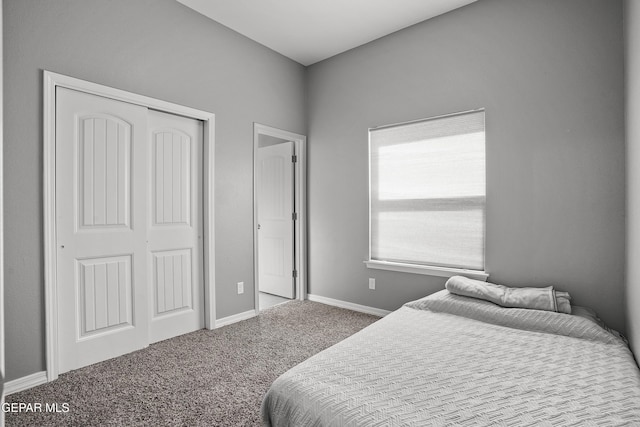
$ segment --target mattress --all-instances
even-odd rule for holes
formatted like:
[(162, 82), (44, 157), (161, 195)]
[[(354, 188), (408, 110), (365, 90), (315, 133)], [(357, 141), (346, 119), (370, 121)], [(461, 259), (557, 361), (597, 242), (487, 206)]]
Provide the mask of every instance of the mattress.
[(560, 426), (601, 426), (640, 425), (640, 372), (626, 343), (617, 335), (599, 325), (594, 317), (514, 308), (504, 308), (486, 301), (451, 294), (445, 290), (420, 300), (409, 303), (354, 335), (314, 356), (283, 374), (272, 384), (262, 403), (263, 422), (268, 426)]

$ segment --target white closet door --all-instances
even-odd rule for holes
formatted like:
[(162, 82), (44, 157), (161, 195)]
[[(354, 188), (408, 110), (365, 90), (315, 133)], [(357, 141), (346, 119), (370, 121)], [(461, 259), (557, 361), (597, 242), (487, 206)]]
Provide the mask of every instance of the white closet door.
[(290, 298), (294, 297), (293, 263), (294, 259), (293, 224), (292, 214), (294, 209), (293, 190), (293, 165), (292, 161), (293, 147), (293, 142), (286, 142), (258, 149), (258, 201), (258, 269), (259, 291)]
[(204, 328), (203, 245), (203, 190), (202, 186), (203, 154), (203, 125), (201, 121), (149, 110), (150, 158), (150, 172), (148, 186), (150, 213), (148, 233), (148, 269), (150, 281), (150, 311), (151, 317), (150, 342), (155, 342)]
[(145, 183), (148, 174), (147, 153), (147, 108), (61, 88), (56, 91), (56, 210), (57, 232), (57, 288), (60, 373), (133, 351), (148, 346), (148, 299), (146, 258), (147, 217), (145, 203), (147, 191)]

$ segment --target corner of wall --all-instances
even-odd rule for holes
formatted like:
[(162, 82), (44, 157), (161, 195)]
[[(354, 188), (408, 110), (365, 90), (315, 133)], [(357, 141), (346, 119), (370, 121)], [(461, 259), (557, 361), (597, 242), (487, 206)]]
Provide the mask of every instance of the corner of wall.
[(640, 359), (640, 312), (638, 308), (640, 304), (640, 266), (638, 262), (640, 255), (640, 123), (636, 120), (630, 120), (631, 117), (637, 117), (640, 113), (640, 4), (635, 0), (624, 0), (625, 68), (626, 99), (625, 106), (626, 151), (626, 207), (627, 211), (626, 238), (625, 316), (627, 334), (637, 363)]

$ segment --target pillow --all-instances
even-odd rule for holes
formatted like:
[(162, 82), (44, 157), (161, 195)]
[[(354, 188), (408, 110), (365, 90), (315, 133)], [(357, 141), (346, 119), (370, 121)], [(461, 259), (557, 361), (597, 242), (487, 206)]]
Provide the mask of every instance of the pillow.
[(533, 288), (529, 287), (517, 288), (513, 288), (495, 284), (467, 278), (462, 276), (453, 276), (446, 282), (445, 286), (448, 291), (454, 294), (486, 300), (505, 307), (535, 309), (571, 314), (570, 295), (566, 292), (555, 291), (552, 286), (541, 288)]

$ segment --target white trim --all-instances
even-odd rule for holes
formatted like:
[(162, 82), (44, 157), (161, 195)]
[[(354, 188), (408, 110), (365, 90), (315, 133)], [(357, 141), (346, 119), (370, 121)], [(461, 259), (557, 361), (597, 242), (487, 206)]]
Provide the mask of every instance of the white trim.
[(225, 326), (245, 320), (255, 317), (258, 314), (253, 310), (249, 310), (244, 312), (225, 317), (217, 320), (215, 327), (216, 329)]
[(57, 260), (55, 247), (56, 243), (55, 194), (55, 89), (56, 85), (54, 76), (50, 76), (45, 70), (44, 77), (43, 98), (44, 102), (43, 113), (43, 187), (44, 209), (44, 269), (46, 353), (46, 371), (49, 382), (55, 380), (58, 376), (57, 304)]
[[(0, 2), (0, 374), (6, 378), (5, 359), (5, 326), (4, 303), (4, 202), (4, 183), (3, 179), (4, 171), (4, 158), (3, 154), (4, 150), (3, 137), (4, 130), (3, 121), (3, 104), (4, 100), (3, 81), (3, 27), (2, 23), (3, 19), (3, 11), (2, 2)], [(0, 426), (4, 426), (4, 411), (0, 411)], [(5, 390), (0, 393), (0, 404), (4, 403)]]
[(205, 327), (212, 330), (216, 325), (215, 314), (215, 286), (214, 187), (215, 115), (211, 113), (90, 82), (44, 70), (43, 151), (44, 175), (43, 179), (44, 201), (45, 311), (46, 333), (46, 358), (47, 377), (50, 382), (58, 377), (58, 344), (56, 262), (55, 171), (55, 93), (58, 86), (116, 100), (130, 103), (165, 112), (202, 120), (204, 124), (204, 187), (204, 255)]
[(480, 112), (484, 112), (486, 108), (482, 107), (476, 109), (468, 110), (460, 112), (449, 113), (431, 117), (412, 120), (401, 122), (383, 125), (372, 127), (367, 130), (374, 131), (379, 130), (412, 124), (451, 117), (468, 114)]
[(215, 187), (214, 183), (215, 177), (215, 115), (211, 114), (210, 119), (204, 121), (203, 155), (205, 160), (204, 169), (203, 201), (204, 209), (204, 218), (203, 222), (204, 228), (203, 256), (204, 266), (204, 305), (205, 327), (210, 330), (216, 327), (215, 251), (215, 200), (214, 193)]
[(330, 298), (312, 294), (307, 294), (307, 299), (310, 301), (317, 302), (350, 310), (364, 313), (382, 317), (387, 315), (392, 312), (387, 310), (362, 305)]
[(444, 267), (407, 264), (382, 261), (364, 261), (367, 267), (368, 268), (417, 274), (428, 275), (440, 277), (451, 277), (457, 275), (459, 275), (478, 280), (486, 281), (489, 276), (489, 274), (483, 271)]
[(254, 190), (253, 194), (254, 214), (254, 306), (257, 315), (260, 311), (259, 306), (258, 243), (257, 229), (258, 225), (257, 206), (257, 153), (260, 134), (295, 142), (294, 143), (297, 160), (295, 167), (295, 210), (298, 215), (295, 227), (295, 268), (297, 272), (296, 289), (296, 299), (305, 301), (307, 293), (307, 234), (306, 191), (306, 136), (260, 124), (254, 122)]
[(23, 391), (43, 384), (47, 383), (47, 371), (41, 371), (5, 383), (5, 395), (9, 395), (14, 393)]

